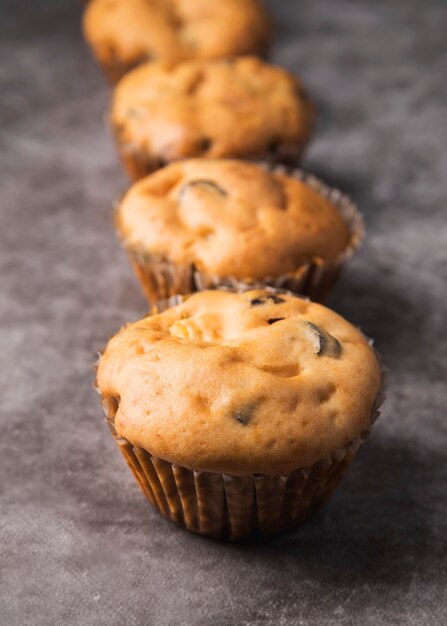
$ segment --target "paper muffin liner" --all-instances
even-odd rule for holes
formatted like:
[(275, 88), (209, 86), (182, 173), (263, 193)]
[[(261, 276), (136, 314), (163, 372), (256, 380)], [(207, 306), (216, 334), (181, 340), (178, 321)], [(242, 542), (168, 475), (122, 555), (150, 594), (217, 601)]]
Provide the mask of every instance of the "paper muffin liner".
[(226, 286), (235, 287), (242, 282), (255, 288), (261, 288), (267, 285), (275, 288), (286, 289), (292, 292), (310, 297), (314, 301), (321, 302), (325, 301), (341, 273), (360, 246), (364, 236), (364, 224), (363, 219), (355, 204), (349, 197), (338, 190), (330, 187), (317, 178), (298, 169), (289, 170), (283, 166), (271, 166), (264, 163), (265, 167), (274, 171), (289, 174), (304, 182), (330, 201), (337, 208), (347, 224), (350, 236), (345, 249), (333, 260), (325, 261), (320, 258), (313, 258), (301, 264), (295, 271), (278, 276), (267, 276), (261, 280), (242, 279), (231, 276), (220, 276), (198, 270), (193, 263), (178, 264), (172, 261), (166, 256), (150, 253), (130, 244), (121, 238), (124, 247), (127, 251), (132, 265), (150, 304), (177, 294), (183, 294)]
[[(295, 527), (324, 505), (332, 494), (355, 457), (360, 447), (370, 434), (372, 427), (379, 415), (379, 409), (385, 397), (385, 368), (381, 365), (382, 378), (380, 388), (375, 399), (368, 424), (357, 437), (328, 456), (308, 467), (301, 467), (285, 475), (264, 475), (260, 474), (232, 475), (225, 473), (203, 471), (178, 465), (159, 458), (117, 434), (114, 423), (118, 402), (109, 397), (103, 399), (103, 406), (111, 432), (129, 468), (147, 499), (158, 512), (179, 526), (198, 534), (217, 539), (233, 541), (255, 536), (261, 536), (279, 533)], [(180, 296), (175, 296), (153, 308), (155, 314), (178, 304), (184, 299)], [(239, 291), (246, 287), (239, 285)]]

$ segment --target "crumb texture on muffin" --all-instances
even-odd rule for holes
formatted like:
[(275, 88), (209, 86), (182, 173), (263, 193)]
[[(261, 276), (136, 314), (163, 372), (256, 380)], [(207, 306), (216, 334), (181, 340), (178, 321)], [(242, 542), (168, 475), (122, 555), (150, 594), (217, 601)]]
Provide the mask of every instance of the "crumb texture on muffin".
[(114, 421), (117, 434), (163, 460), (189, 468), (233, 474), (285, 474), (325, 458), (357, 437), (368, 425), (374, 401), (380, 388), (381, 372), (375, 353), (361, 333), (337, 314), (322, 306), (291, 295), (255, 290), (243, 293), (211, 291), (194, 294), (176, 306), (125, 327), (109, 343), (99, 363), (97, 383)]
[(270, 20), (261, 0), (90, 0), (84, 16), (84, 30), (86, 38), (100, 60), (105, 63), (118, 60), (131, 66), (148, 59), (158, 59), (169, 62), (176, 62), (190, 58), (215, 58), (265, 52), (270, 38), (271, 30)]
[(305, 182), (279, 172), (269, 171), (255, 164), (231, 160), (216, 161), (203, 159), (184, 161), (172, 164), (135, 184), (121, 201), (117, 216), (117, 226), (125, 245), (132, 249), (168, 257), (172, 262), (180, 264), (193, 263), (198, 270), (221, 276), (233, 276), (240, 280), (257, 280), (296, 271), (302, 263), (312, 259), (331, 261), (344, 251), (350, 239), (349, 227), (336, 207)]
[(254, 57), (243, 57), (237, 59), (221, 61), (188, 61), (175, 66), (160, 62), (144, 64), (126, 75), (116, 88), (111, 108), (111, 122), (117, 137), (118, 144), (140, 154), (167, 162), (183, 158), (205, 156), (209, 158), (276, 156), (279, 160), (296, 162), (301, 151), (309, 139), (313, 128), (314, 112), (313, 107), (299, 80), (283, 68), (266, 63)]

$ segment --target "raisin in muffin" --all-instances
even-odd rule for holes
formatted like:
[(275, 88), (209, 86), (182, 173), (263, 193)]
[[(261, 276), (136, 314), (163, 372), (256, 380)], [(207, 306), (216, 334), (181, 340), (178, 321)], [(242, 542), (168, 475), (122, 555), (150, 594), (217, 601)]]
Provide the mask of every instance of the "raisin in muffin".
[(358, 245), (362, 234), (362, 223), (359, 214), (346, 197), (327, 188), (313, 178), (298, 172), (293, 176), (285, 173), (282, 168), (266, 169), (257, 164), (233, 160), (192, 159), (174, 163), (135, 184), (123, 198), (117, 210), (116, 220), (118, 232), (149, 300), (155, 302), (175, 294), (242, 282), (253, 284), (268, 284), (308, 295), (317, 300), (324, 299), (340, 271)]
[(136, 65), (148, 60), (159, 60), (174, 63), (187, 59), (221, 58), (251, 54), (265, 54), (271, 35), (271, 23), (265, 8), (259, 0), (90, 0), (84, 15), (84, 34), (96, 57), (111, 82), (115, 82)]
[(267, 160), (295, 165), (313, 130), (314, 109), (299, 80), (286, 70), (251, 57), (224, 61), (187, 61), (173, 67), (165, 63), (147, 63), (130, 72), (117, 86), (112, 101), (110, 119), (112, 128), (123, 163), (132, 178), (137, 179), (172, 161), (194, 157), (219, 158), (230, 157)]
[(381, 368), (371, 345), (359, 331), (330, 309), (286, 293), (270, 290), (257, 290), (239, 293), (212, 290), (177, 299), (177, 306), (161, 305), (165, 310), (123, 328), (109, 343), (98, 365), (97, 383), (114, 436), (148, 499), (168, 518), (193, 531), (218, 537), (239, 538), (258, 530), (266, 534), (294, 526), (329, 497), (376, 417), (381, 388)]

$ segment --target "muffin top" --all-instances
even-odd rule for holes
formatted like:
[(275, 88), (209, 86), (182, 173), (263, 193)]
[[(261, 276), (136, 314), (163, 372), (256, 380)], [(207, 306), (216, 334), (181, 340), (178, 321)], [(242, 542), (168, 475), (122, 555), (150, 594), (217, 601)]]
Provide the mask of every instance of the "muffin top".
[(163, 459), (189, 468), (233, 474), (285, 474), (325, 458), (357, 437), (368, 425), (372, 408), (380, 387), (381, 370), (374, 352), (362, 334), (344, 319), (325, 307), (297, 297), (267, 290), (243, 292), (205, 291), (187, 297), (181, 304), (127, 326), (111, 339), (99, 363), (97, 384), (112, 417), (119, 436)]
[(264, 52), (270, 39), (271, 25), (266, 11), (260, 0), (90, 0), (84, 16), (84, 30), (86, 38), (95, 50), (99, 58), (107, 62), (118, 59), (128, 64), (157, 59), (174, 62), (190, 58), (215, 58)]
[(165, 163), (178, 159), (200, 156), (213, 158), (275, 155), (296, 160), (300, 151), (312, 132), (314, 114), (312, 106), (299, 80), (286, 70), (252, 57), (243, 57), (238, 59), (211, 61), (189, 61), (173, 66), (161, 62), (144, 64), (127, 74), (116, 87), (111, 109), (111, 121), (120, 143), (157, 158)]
[(125, 245), (131, 249), (166, 257), (176, 264), (194, 264), (199, 271), (223, 277), (234, 277), (240, 280), (254, 280), (277, 276), (296, 271), (302, 263), (311, 259), (332, 260), (345, 249), (350, 239), (349, 228), (339, 211), (331, 202), (306, 183), (279, 171), (269, 171), (258, 165), (241, 161), (196, 159), (174, 163), (136, 183), (124, 197), (118, 209), (117, 226)]

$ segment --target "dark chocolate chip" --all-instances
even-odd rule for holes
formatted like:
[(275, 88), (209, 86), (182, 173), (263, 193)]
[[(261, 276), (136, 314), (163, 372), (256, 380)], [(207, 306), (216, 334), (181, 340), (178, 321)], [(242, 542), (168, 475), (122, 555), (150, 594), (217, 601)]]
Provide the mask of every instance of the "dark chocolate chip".
[(203, 137), (199, 142), (199, 151), (203, 152), (207, 152), (212, 146), (212, 141), (211, 139), (207, 137)]
[(274, 294), (269, 294), (267, 295), (261, 296), (252, 300), (251, 301), (251, 305), (254, 306), (265, 304), (270, 300), (275, 304), (285, 303), (284, 299)]
[(327, 332), (311, 322), (306, 321), (306, 323), (312, 330), (316, 341), (314, 351), (319, 356), (325, 356), (333, 358), (339, 358), (341, 355), (342, 347), (338, 340)]
[(235, 412), (234, 417), (236, 421), (245, 426), (249, 424), (254, 410), (254, 405), (250, 404), (240, 409)]
[(277, 322), (284, 320), (286, 318), (271, 318), (267, 320), (267, 322), (270, 326), (271, 325)]
[(199, 186), (203, 188), (211, 191), (216, 192), (223, 197), (227, 196), (227, 192), (221, 187), (213, 181), (209, 180), (201, 179), (203, 180), (193, 180), (188, 182), (184, 185), (180, 189), (178, 197), (179, 201), (181, 201), (185, 193), (188, 189), (192, 187)]

